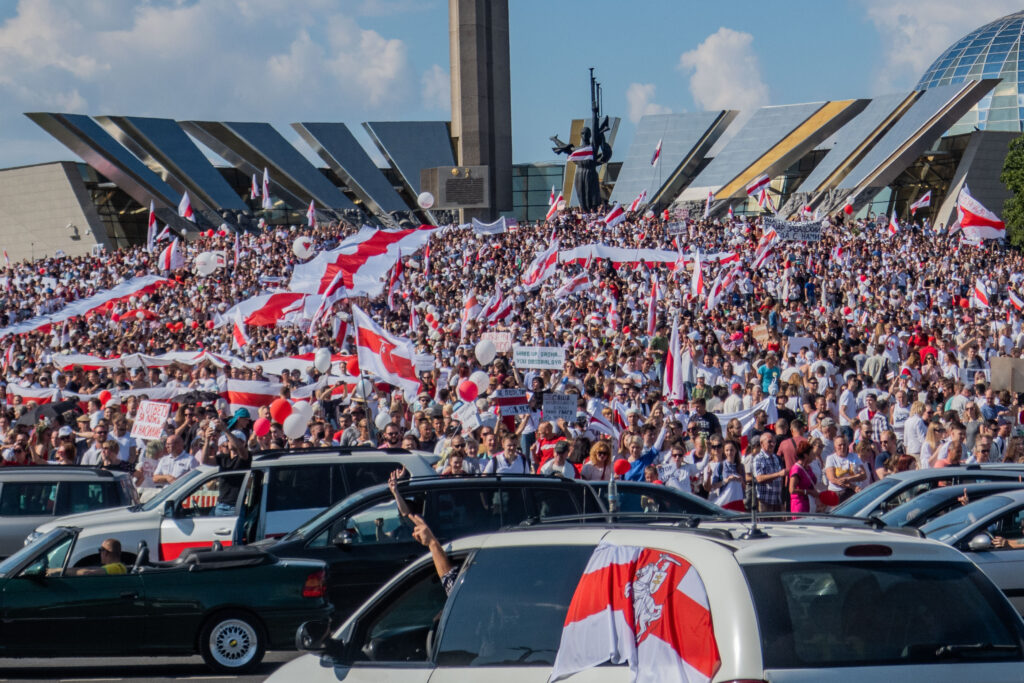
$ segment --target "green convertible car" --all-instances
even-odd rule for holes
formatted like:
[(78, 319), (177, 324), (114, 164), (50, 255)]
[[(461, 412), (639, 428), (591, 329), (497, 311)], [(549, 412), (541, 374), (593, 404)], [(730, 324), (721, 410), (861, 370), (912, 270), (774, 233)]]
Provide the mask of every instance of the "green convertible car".
[(147, 548), (140, 548), (126, 574), (70, 576), (66, 563), (78, 538), (78, 529), (57, 526), (0, 563), (0, 656), (11, 657), (182, 655), (201, 654), (207, 664), (219, 672), (243, 673), (259, 666), (266, 649), (293, 649), (297, 627), (308, 619), (328, 621), (332, 608), (326, 597), (326, 568), (322, 561), (281, 559), (258, 549), (201, 550), (186, 553), (171, 563), (149, 562)]

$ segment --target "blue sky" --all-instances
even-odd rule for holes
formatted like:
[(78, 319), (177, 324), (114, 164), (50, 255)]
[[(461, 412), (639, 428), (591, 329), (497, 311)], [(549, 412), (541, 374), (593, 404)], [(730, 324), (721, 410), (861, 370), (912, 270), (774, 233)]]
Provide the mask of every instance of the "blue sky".
[[(287, 125), (293, 121), (345, 121), (368, 147), (360, 122), (449, 118), (447, 1), (439, 0), (19, 0), (0, 0), (0, 168), (76, 157), (21, 114), (26, 111), (148, 115), (185, 119), (263, 120), (272, 122), (310, 156)], [(555, 133), (567, 138), (570, 119), (588, 114), (587, 68), (593, 66), (604, 86), (606, 113), (623, 118), (615, 157), (623, 159), (637, 119), (644, 113), (729, 108), (750, 111), (758, 106), (868, 96), (912, 88), (931, 61), (953, 41), (981, 24), (1022, 8), (1011, 0), (877, 0), (702, 3), (677, 0), (612, 1), (510, 0), (514, 161), (554, 161), (547, 138)]]

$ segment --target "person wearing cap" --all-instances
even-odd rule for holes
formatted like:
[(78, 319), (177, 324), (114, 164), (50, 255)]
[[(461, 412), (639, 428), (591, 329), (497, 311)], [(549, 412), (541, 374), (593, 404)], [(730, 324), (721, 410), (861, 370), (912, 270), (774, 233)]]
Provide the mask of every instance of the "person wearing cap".
[[(239, 429), (232, 430), (231, 426), (236, 426), (240, 418), (237, 411), (235, 415), (228, 423), (218, 420), (208, 426), (203, 435), (202, 464), (217, 465), (219, 472), (241, 472), (251, 468), (251, 457), (247, 446), (245, 433)], [(223, 477), (219, 479), (218, 501), (213, 512), (213, 516), (235, 516), (238, 498), (241, 489), (242, 477)]]
[(252, 423), (251, 415), (248, 409), (241, 407), (236, 410), (231, 418), (227, 421), (226, 426), (227, 430), (232, 431), (236, 430), (241, 432), (246, 435)]
[(560, 476), (571, 479), (578, 478), (575, 466), (567, 460), (569, 449), (569, 442), (563, 439), (556, 442), (552, 450), (552, 456), (540, 467), (539, 474), (544, 475), (549, 475)]

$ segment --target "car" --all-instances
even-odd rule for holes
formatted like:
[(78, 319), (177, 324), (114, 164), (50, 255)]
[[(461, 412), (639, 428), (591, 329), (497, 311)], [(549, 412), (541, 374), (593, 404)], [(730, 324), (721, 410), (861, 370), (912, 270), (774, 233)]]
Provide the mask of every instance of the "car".
[[(328, 588), (336, 619), (348, 614), (388, 579), (421, 554), (422, 548), (411, 535), (411, 524), (400, 515), (397, 504), (387, 485), (367, 488), (318, 515), (283, 538), (258, 544), (281, 557), (307, 557), (325, 560), (331, 569)], [(400, 482), (399, 491), (411, 510), (421, 514), (442, 541), (519, 524), (527, 520), (539, 521), (551, 517), (608, 511), (608, 486), (554, 476), (524, 475), (499, 475), (495, 476), (418, 478)], [(642, 516), (646, 513), (704, 516), (718, 516), (731, 514), (698, 497), (670, 487), (638, 482), (616, 482), (615, 507), (620, 513)]]
[[(637, 630), (695, 643), (694, 649), (707, 653), (707, 623), (717, 645), (719, 665), (709, 654), (692, 680), (792, 683), (899, 680), (908, 682), (1019, 681), (1024, 667), (1024, 623), (990, 580), (957, 550), (904, 531), (877, 530), (856, 521), (853, 526), (823, 526), (810, 521), (753, 525), (736, 518), (690, 526), (621, 524), (547, 524), (459, 539), (444, 548), (448, 559), (461, 569), (447, 597), (432, 556), (420, 557), (382, 587), (325, 640), (312, 627), (301, 627), (297, 639), (311, 653), (292, 660), (269, 676), (271, 682), (460, 681), (539, 683), (549, 680), (578, 585), (599, 543), (606, 551), (649, 550), (654, 574), (642, 571), (587, 583), (591, 589), (579, 596), (579, 614), (597, 617), (576, 643), (592, 643), (593, 665), (568, 681), (632, 681), (635, 675), (625, 663), (597, 665), (619, 646), (603, 641), (618, 634), (623, 644), (636, 642), (628, 624), (637, 613)], [(694, 614), (696, 622), (657, 623), (670, 601), (677, 615)], [(681, 680), (683, 667), (658, 674), (648, 670), (646, 680)], [(631, 613), (614, 629), (611, 603)], [(683, 579), (666, 578), (673, 564), (682, 567)]]
[[(953, 510), (923, 525), (920, 529), (927, 537), (949, 544), (962, 552), (980, 567), (1004, 593), (1020, 613), (1024, 615), (1024, 490), (1015, 490), (991, 495)], [(1012, 542), (1008, 547), (998, 548), (993, 545), (993, 539), (998, 536)]]
[(865, 517), (883, 514), (925, 492), (942, 486), (1008, 480), (1020, 481), (1024, 474), (1024, 466), (1011, 464), (993, 463), (907, 471), (892, 474), (866, 487), (835, 507), (831, 513), (842, 516)]
[(939, 487), (926, 492), (900, 505), (878, 518), (888, 526), (909, 527), (918, 528), (938, 517), (965, 504), (963, 500), (971, 502), (990, 495), (1007, 491), (1024, 489), (1024, 484), (1013, 480), (1007, 480), (998, 482)]
[(282, 560), (257, 549), (192, 550), (170, 563), (150, 563), (145, 544), (136, 551), (134, 564), (127, 573), (73, 576), (67, 571), (88, 561), (72, 562), (74, 557), (95, 557), (91, 551), (76, 552), (77, 545), (95, 543), (75, 527), (56, 526), (0, 563), (0, 594), (2, 598), (0, 657), (96, 657), (201, 654), (208, 666), (221, 673), (242, 673), (258, 667), (266, 650), (294, 648), (296, 628), (307, 620), (327, 620), (332, 609), (325, 597), (325, 564), (314, 560)]
[(26, 536), (40, 525), (65, 515), (109, 508), (130, 506), (138, 503), (139, 499), (129, 474), (90, 467), (66, 466), (12, 466), (0, 468), (0, 559), (11, 555), (23, 546)]
[[(163, 561), (173, 560), (188, 548), (209, 547), (217, 540), (223, 545), (252, 542), (269, 537), (282, 536), (351, 493), (370, 485), (385, 481), (396, 468), (404, 467), (414, 476), (433, 475), (436, 456), (403, 450), (349, 449), (332, 449), (320, 451), (254, 455), (250, 470), (221, 472), (211, 467), (202, 467), (187, 474), (142, 504), (69, 516), (39, 526), (26, 541), (58, 525), (72, 525), (82, 529), (82, 538), (92, 538), (92, 543), (79, 545), (78, 553), (97, 547), (104, 538), (116, 537), (128, 548), (133, 548), (141, 541), (146, 541), (157, 559)], [(233, 516), (214, 515), (221, 483), (230, 481), (241, 488)], [(73, 563), (82, 559), (75, 555)]]

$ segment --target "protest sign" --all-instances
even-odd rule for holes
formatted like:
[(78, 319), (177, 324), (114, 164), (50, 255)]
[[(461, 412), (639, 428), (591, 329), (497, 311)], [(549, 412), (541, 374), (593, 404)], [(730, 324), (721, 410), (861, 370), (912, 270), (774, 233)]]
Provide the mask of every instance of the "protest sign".
[(666, 229), (667, 234), (672, 235), (686, 234), (686, 227), (685, 223), (681, 222), (671, 222), (667, 224)]
[(794, 336), (789, 338), (788, 349), (788, 354), (797, 354), (802, 348), (808, 348), (813, 350), (816, 344), (813, 338), (810, 337)]
[(168, 418), (171, 406), (167, 403), (147, 400), (142, 400), (139, 405), (130, 435), (133, 438), (140, 438), (144, 440), (154, 440), (163, 437), (163, 428)]
[(752, 335), (755, 341), (759, 346), (763, 347), (771, 340), (771, 334), (766, 325), (762, 324), (751, 326)]
[(475, 218), (471, 222), (474, 234), (487, 235), (494, 235), (506, 233), (508, 227), (506, 219), (502, 217), (491, 223), (484, 223)]
[(513, 362), (516, 368), (550, 369), (560, 370), (564, 367), (565, 359), (565, 349), (561, 347), (517, 346), (513, 346)]
[(452, 413), (453, 418), (459, 422), (462, 428), (462, 434), (465, 435), (480, 426), (480, 421), (477, 409), (474, 402), (466, 402)]
[(412, 360), (414, 368), (417, 372), (429, 372), (433, 370), (435, 365), (435, 358), (432, 354), (426, 353), (415, 353)]
[(492, 401), (498, 407), (501, 416), (525, 414), (530, 413), (526, 389), (513, 388), (511, 389), (501, 389), (496, 391), (493, 396)]
[(497, 353), (508, 353), (512, 348), (512, 337), (511, 332), (501, 332), (492, 331), (481, 334), (481, 340), (490, 340), (495, 346)]
[(570, 394), (550, 392), (543, 394), (543, 402), (542, 407), (544, 420), (549, 421), (556, 421), (560, 419), (570, 422), (575, 419), (577, 408), (577, 394)]
[(680, 206), (673, 211), (674, 218), (675, 217), (681, 221), (686, 221), (689, 217), (689, 210)]
[(796, 222), (766, 217), (764, 220), (765, 230), (774, 229), (781, 241), (789, 241), (817, 242), (821, 240), (822, 221), (808, 221)]

